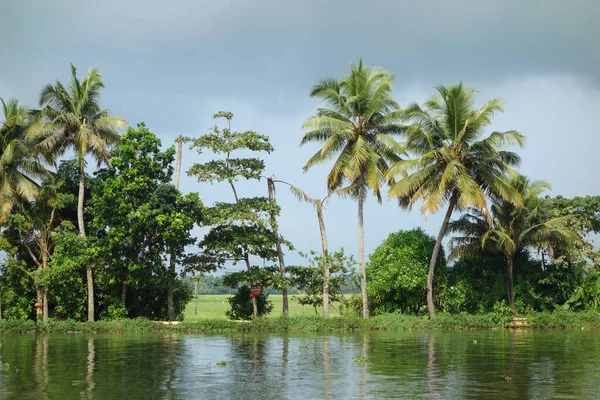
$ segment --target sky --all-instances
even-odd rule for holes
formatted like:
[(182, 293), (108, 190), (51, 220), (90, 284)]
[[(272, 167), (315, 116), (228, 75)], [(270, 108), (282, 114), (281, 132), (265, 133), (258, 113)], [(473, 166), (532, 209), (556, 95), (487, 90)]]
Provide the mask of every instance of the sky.
[[(100, 69), (106, 86), (101, 104), (133, 126), (142, 121), (162, 139), (164, 146), (170, 146), (178, 135), (199, 136), (215, 124), (210, 115), (222, 109), (234, 112), (233, 130), (252, 130), (270, 136), (276, 152), (266, 157), (266, 174), (291, 182), (317, 198), (326, 194), (325, 179), (329, 165), (318, 166), (303, 174), (302, 166), (317, 149), (317, 145), (299, 147), (303, 123), (321, 104), (308, 96), (310, 87), (324, 77), (343, 77), (362, 56), (368, 66), (382, 67), (395, 75), (394, 97), (403, 106), (428, 99), (437, 85), (459, 83), (478, 89), (478, 105), (493, 96), (504, 100), (505, 112), (495, 117), (492, 130), (517, 129), (528, 137), (520, 171), (533, 179), (544, 179), (552, 185), (551, 195), (580, 196), (600, 193), (600, 138), (596, 116), (600, 109), (600, 3), (596, 0), (552, 0), (504, 1), (444, 0), (404, 1), (311, 0), (215, 1), (189, 0), (94, 0), (0, 0), (0, 98), (15, 97), (27, 105), (36, 106), (42, 85), (69, 77), (69, 62), (75, 65), (82, 76), (91, 67)], [(410, 212), (399, 210), (393, 201), (378, 203), (371, 197), (365, 207), (365, 244), (367, 256), (392, 232), (420, 226), (436, 236), (443, 213), (424, 218), (416, 207)], [(300, 203), (282, 186), (276, 193), (281, 207), (280, 232), (301, 251), (321, 248), (316, 214), (310, 205)], [(357, 253), (357, 206), (351, 200), (332, 198), (324, 212), (331, 249), (344, 247), (347, 253)], [(183, 172), (181, 182), (182, 192), (197, 191), (207, 206), (216, 201), (232, 201), (232, 194), (226, 185), (201, 184)], [(266, 182), (240, 183), (242, 196), (266, 195)], [(183, 156), (183, 170), (210, 157), (185, 149)], [(286, 257), (288, 265), (302, 262), (295, 251)]]

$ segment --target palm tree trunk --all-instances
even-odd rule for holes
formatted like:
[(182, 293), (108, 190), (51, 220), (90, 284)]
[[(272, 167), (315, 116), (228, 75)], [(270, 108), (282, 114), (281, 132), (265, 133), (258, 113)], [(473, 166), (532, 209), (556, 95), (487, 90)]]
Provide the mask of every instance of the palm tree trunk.
[(370, 315), (366, 287), (366, 271), (364, 259), (364, 223), (363, 219), (364, 199), (362, 195), (358, 199), (358, 258), (360, 278), (363, 312), (363, 318), (368, 319)]
[(507, 281), (506, 279), (507, 298), (508, 304), (510, 307), (514, 316), (518, 315), (515, 305), (514, 300), (514, 294), (513, 290), (514, 284), (513, 280), (514, 275), (513, 271), (514, 259), (512, 255), (506, 257), (507, 265)]
[(323, 317), (328, 319), (329, 313), (329, 276), (330, 274), (328, 261), (328, 247), (327, 238), (323, 216), (322, 208), (322, 204), (319, 200), (316, 205), (317, 214), (319, 225), (321, 237), (322, 246), (323, 268), (324, 277), (323, 292)]
[(177, 152), (176, 165), (174, 181), (175, 186), (178, 190), (179, 187), (180, 177), (181, 168), (182, 154), (182, 138), (180, 135), (177, 139)]
[[(49, 317), (48, 296), (48, 289), (45, 285), (42, 290), (43, 290), (42, 310), (43, 318), (44, 323), (48, 322)], [(41, 264), (42, 270), (47, 268), (48, 260), (47, 254), (49, 254), (46, 246), (44, 244), (41, 249)]]
[[(270, 215), (273, 232), (275, 236), (276, 242), (276, 247), (277, 251), (280, 270), (280, 274), (282, 279), (283, 285), (282, 290), (283, 306), (282, 304), (283, 310), (282, 312), (285, 317), (289, 314), (287, 285), (285, 282), (285, 267), (284, 260), (281, 243), (281, 237), (279, 236), (278, 227), (276, 219), (276, 214), (274, 210), (271, 210)], [(270, 177), (267, 180), (268, 187), (269, 201), (274, 205), (276, 205), (274, 182)]]
[[(168, 320), (172, 321), (175, 320), (174, 297), (174, 282), (176, 278), (176, 251), (173, 247), (170, 253), (168, 275), (168, 284), (167, 307)], [(180, 135), (177, 140), (177, 156), (175, 173), (174, 184), (176, 189), (179, 188), (182, 154), (182, 139)]]
[(440, 231), (436, 240), (430, 261), (427, 282), (427, 302), (429, 317), (431, 318), (435, 317), (435, 308), (433, 300), (433, 282), (436, 264), (438, 259), (442, 244), (442, 241), (446, 233), (450, 218), (458, 201), (458, 193), (455, 191), (451, 196), (447, 212), (446, 212)]
[(43, 322), (46, 323), (48, 322), (49, 317), (48, 298), (48, 290), (47, 288), (43, 288)]
[[(85, 180), (85, 162), (82, 156), (79, 161), (80, 163), (79, 189), (78, 198), (78, 207), (77, 207), (79, 231), (81, 237), (85, 239), (86, 235), (84, 223), (84, 202)], [(88, 298), (88, 320), (93, 322), (95, 318), (94, 301), (94, 291), (93, 272), (89, 261), (86, 267), (87, 290)]]
[(36, 319), (37, 323), (42, 322), (42, 311), (40, 305), (42, 304), (43, 298), (43, 291), (41, 286), (37, 284), (36, 284), (35, 288), (36, 292), (36, 306), (35, 304)]

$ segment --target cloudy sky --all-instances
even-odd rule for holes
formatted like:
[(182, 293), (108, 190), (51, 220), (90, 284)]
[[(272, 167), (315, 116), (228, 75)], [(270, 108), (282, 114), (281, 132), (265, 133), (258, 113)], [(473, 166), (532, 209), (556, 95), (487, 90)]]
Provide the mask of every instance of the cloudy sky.
[[(0, 98), (16, 97), (30, 106), (36, 106), (41, 86), (56, 79), (67, 80), (71, 61), (84, 74), (91, 66), (101, 70), (106, 86), (102, 99), (103, 105), (133, 125), (143, 120), (169, 146), (177, 135), (199, 136), (215, 123), (210, 116), (219, 109), (235, 112), (234, 129), (250, 129), (269, 135), (277, 151), (267, 158), (267, 173), (292, 182), (317, 197), (325, 194), (326, 165), (304, 174), (300, 168), (318, 147), (298, 147), (303, 123), (320, 104), (307, 96), (311, 86), (324, 76), (342, 77), (349, 69), (349, 64), (363, 58), (368, 65), (384, 67), (396, 76), (394, 95), (401, 105), (426, 100), (435, 85), (462, 82), (480, 90), (479, 102), (495, 96), (504, 100), (506, 112), (495, 119), (494, 130), (517, 129), (528, 136), (521, 171), (532, 178), (550, 181), (553, 195), (575, 196), (600, 193), (600, 139), (596, 120), (600, 107), (600, 3), (596, 0), (532, 0), (522, 1), (426, 0), (422, 1), (292, 0), (235, 1), (169, 0), (106, 0), (93, 2), (85, 0), (0, 0)], [(409, 213), (398, 210), (393, 202), (378, 204), (371, 198), (365, 207), (367, 255), (392, 231), (420, 226), (436, 235), (442, 215), (423, 218), (416, 209)], [(300, 204), (283, 188), (277, 192), (282, 207), (281, 232), (301, 251), (320, 248), (317, 220), (310, 205)], [(351, 254), (357, 252), (356, 205), (348, 200), (332, 199), (325, 213), (331, 248), (345, 247)], [(232, 199), (226, 187), (201, 184), (186, 176), (181, 179), (183, 191), (198, 191), (206, 204)], [(248, 196), (267, 193), (264, 182), (241, 185), (242, 193)], [(188, 150), (184, 154), (184, 169), (207, 158)], [(298, 256), (290, 253), (288, 263), (298, 262)]]

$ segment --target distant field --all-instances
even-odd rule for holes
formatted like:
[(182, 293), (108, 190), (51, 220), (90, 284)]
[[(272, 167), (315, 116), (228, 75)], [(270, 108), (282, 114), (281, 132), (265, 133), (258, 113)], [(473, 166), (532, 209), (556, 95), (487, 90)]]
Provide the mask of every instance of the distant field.
[[(184, 320), (189, 321), (204, 319), (227, 319), (225, 313), (229, 308), (228, 299), (231, 295), (200, 295), (198, 298), (198, 314), (194, 315), (195, 300), (193, 298), (186, 308), (184, 315)], [(289, 295), (289, 312), (290, 316), (300, 316), (304, 315), (315, 316), (314, 308), (309, 306), (303, 306), (299, 305), (295, 295)], [(281, 315), (282, 311), (282, 295), (269, 295), (269, 299), (273, 302), (274, 307), (270, 315), (277, 317)], [(334, 304), (330, 309), (330, 315), (335, 316), (339, 315), (338, 304)], [(322, 307), (317, 308), (320, 316), (322, 313)]]

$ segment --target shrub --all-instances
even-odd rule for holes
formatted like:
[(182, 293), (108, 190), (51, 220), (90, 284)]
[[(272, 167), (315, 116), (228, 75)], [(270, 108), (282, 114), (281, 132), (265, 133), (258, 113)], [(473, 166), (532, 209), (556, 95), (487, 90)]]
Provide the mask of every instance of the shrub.
[[(250, 294), (250, 289), (247, 285), (239, 286), (237, 293), (228, 299), (231, 307), (231, 310), (226, 311), (227, 317), (232, 320), (248, 320), (252, 319), (253, 313), (253, 306)], [(260, 316), (267, 315), (272, 311), (273, 307), (272, 302), (268, 300), (268, 295), (264, 294), (260, 296), (257, 296), (258, 314)]]

